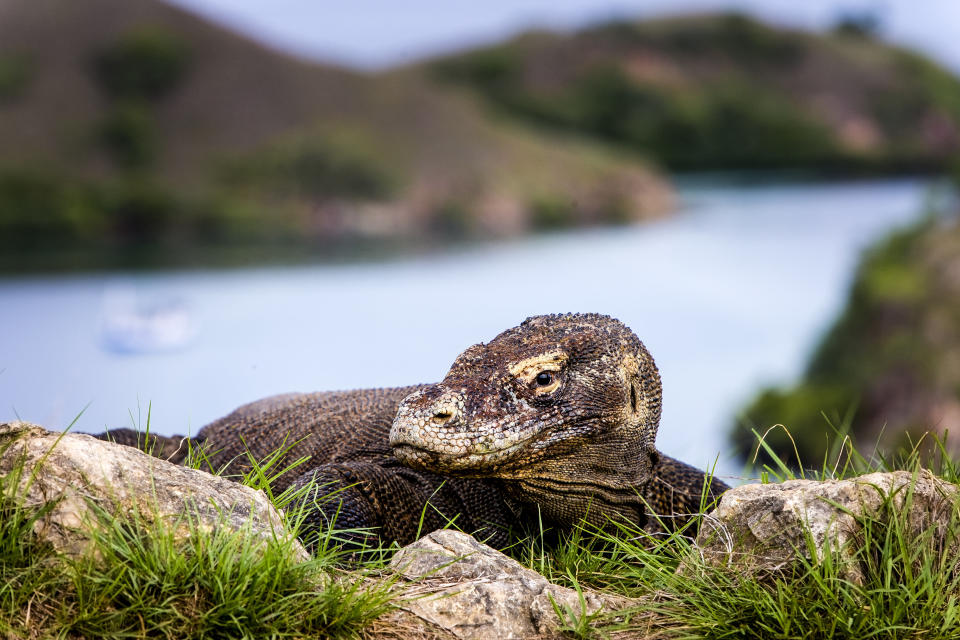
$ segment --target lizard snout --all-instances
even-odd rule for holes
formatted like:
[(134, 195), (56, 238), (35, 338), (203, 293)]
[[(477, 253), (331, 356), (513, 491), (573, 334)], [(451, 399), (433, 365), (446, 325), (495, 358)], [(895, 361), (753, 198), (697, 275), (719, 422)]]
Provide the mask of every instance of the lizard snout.
[(462, 394), (454, 391), (440, 389), (433, 387), (416, 392), (403, 400), (400, 405), (390, 433), (390, 446), (406, 445), (434, 451), (447, 449), (449, 442), (449, 432), (464, 428), (465, 400)]
[(485, 477), (524, 450), (524, 444), (537, 434), (530, 427), (525, 431), (517, 426), (508, 414), (495, 423), (487, 422), (466, 404), (467, 390), (452, 389), (440, 383), (422, 389), (408, 396), (400, 403), (390, 433), (389, 442), (394, 456), (405, 465), (438, 473), (465, 475), (469, 477)]

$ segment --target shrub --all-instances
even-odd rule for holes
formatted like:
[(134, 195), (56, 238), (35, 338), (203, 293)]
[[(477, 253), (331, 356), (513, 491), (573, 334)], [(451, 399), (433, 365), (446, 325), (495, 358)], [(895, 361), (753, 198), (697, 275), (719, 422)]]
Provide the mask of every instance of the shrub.
[(258, 151), (246, 158), (228, 163), (221, 176), (226, 183), (235, 186), (245, 185), (266, 188), (281, 195), (313, 199), (348, 197), (379, 199), (389, 196), (395, 189), (395, 178), (384, 163), (375, 157), (356, 148), (325, 141), (310, 140), (291, 145), (280, 145)]
[(531, 201), (529, 206), (532, 226), (536, 229), (541, 230), (566, 228), (572, 226), (576, 221), (576, 213), (575, 206), (570, 200), (558, 197), (542, 196)]
[(130, 180), (118, 184), (107, 190), (104, 200), (104, 214), (115, 236), (123, 242), (152, 243), (159, 241), (164, 234), (171, 230), (180, 212), (177, 202), (174, 197), (158, 185), (142, 180)]
[(21, 95), (28, 84), (31, 76), (29, 61), (22, 56), (10, 55), (0, 55), (0, 102), (13, 100)]
[(432, 73), (440, 79), (465, 83), (491, 90), (504, 89), (518, 79), (522, 61), (519, 54), (513, 48), (501, 46), (479, 50), (437, 62), (431, 66)]
[(718, 16), (671, 25), (668, 31), (658, 34), (656, 38), (662, 45), (675, 54), (696, 56), (709, 55), (727, 56), (738, 63), (750, 66), (767, 65), (793, 65), (801, 59), (805, 50), (802, 42), (795, 36), (772, 28), (742, 13), (730, 12)]
[(54, 245), (94, 237), (103, 229), (103, 221), (100, 215), (96, 190), (86, 185), (74, 182), (58, 175), (35, 169), (19, 168), (0, 171), (0, 245), (18, 249)]
[(101, 123), (98, 129), (98, 138), (101, 144), (118, 166), (125, 169), (139, 169), (150, 165), (156, 157), (158, 144), (154, 121), (150, 113), (138, 102), (123, 102), (112, 109), (110, 113)]
[(177, 35), (162, 28), (152, 26), (139, 28), (124, 35), (113, 45), (97, 54), (93, 62), (94, 75), (100, 87), (108, 96), (119, 99), (158, 100), (168, 95), (179, 86), (189, 65), (190, 53), (186, 45)]

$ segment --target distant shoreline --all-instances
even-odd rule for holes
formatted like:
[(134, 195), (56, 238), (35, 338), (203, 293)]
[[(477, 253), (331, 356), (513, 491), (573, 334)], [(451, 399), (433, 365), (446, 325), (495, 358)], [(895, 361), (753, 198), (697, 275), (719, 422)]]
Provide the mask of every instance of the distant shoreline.
[[(458, 250), (468, 250), (540, 236), (645, 225), (659, 222), (655, 219), (625, 224), (577, 225), (550, 230), (535, 230), (506, 237), (472, 236), (369, 237), (327, 241), (192, 244), (180, 246), (160, 243), (112, 247), (65, 248), (61, 247), (34, 247), (23, 251), (7, 250), (0, 252), (0, 277), (62, 276), (120, 272), (138, 273), (253, 268), (277, 268), (322, 265), (346, 265), (362, 263), (379, 263), (413, 258), (435, 256)], [(808, 171), (731, 171), (679, 173), (672, 177), (678, 196), (678, 206), (667, 218), (682, 212), (684, 192), (707, 188), (743, 187), (747, 190), (767, 187), (886, 182), (897, 180), (927, 179), (935, 182), (945, 177), (920, 174), (883, 177), (871, 176), (849, 177), (830, 176)]]

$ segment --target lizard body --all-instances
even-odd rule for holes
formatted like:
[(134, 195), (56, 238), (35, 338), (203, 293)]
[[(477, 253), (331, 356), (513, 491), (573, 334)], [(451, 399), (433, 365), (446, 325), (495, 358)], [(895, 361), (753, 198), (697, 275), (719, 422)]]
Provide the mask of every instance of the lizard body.
[[(338, 529), (374, 529), (382, 540), (404, 544), (450, 522), (495, 544), (507, 544), (517, 526), (540, 519), (563, 528), (584, 520), (599, 526), (618, 519), (656, 531), (681, 526), (700, 510), (706, 474), (655, 450), (654, 442), (660, 418), (661, 387), (658, 371), (647, 350), (629, 328), (613, 318), (594, 314), (537, 316), (491, 340), (464, 350), (440, 383), (397, 388), (281, 395), (250, 403), (201, 429), (194, 441), (214, 468), (227, 467), (227, 474), (248, 470), (247, 453), (259, 461), (283, 446), (289, 448), (279, 462), (280, 468), (304, 457), (308, 460), (272, 483), (274, 493), (315, 481), (305, 531), (321, 530), (334, 519)], [(184, 460), (186, 448), (180, 438), (152, 436), (159, 452), (177, 463)], [(126, 444), (137, 444), (142, 436), (128, 429), (102, 435)], [(728, 487), (713, 478), (706, 494), (711, 500)]]

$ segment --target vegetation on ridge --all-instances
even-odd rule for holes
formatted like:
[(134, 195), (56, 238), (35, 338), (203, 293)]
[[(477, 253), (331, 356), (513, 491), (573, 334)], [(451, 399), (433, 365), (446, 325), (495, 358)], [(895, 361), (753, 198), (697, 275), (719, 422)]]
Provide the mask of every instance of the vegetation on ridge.
[(0, 269), (200, 263), (280, 254), (287, 258), (329, 255), (338, 248), (439, 243), (588, 224), (618, 224), (662, 215), (672, 208), (671, 187), (644, 159), (671, 169), (799, 168), (829, 174), (941, 170), (960, 150), (960, 84), (951, 74), (919, 55), (883, 44), (861, 28), (822, 36), (775, 28), (735, 14), (602, 24), (569, 35), (533, 33), (499, 44), (375, 75), (299, 61), (262, 47), (156, 0), (91, 0), (82, 6), (65, 0), (10, 0), (0, 12)]
[(949, 166), (960, 149), (960, 79), (918, 54), (882, 43), (866, 33), (843, 30), (823, 35), (771, 27), (738, 12), (634, 22), (618, 21), (566, 34), (531, 32), (507, 42), (427, 63), (437, 78), (469, 87), (505, 112), (529, 122), (576, 132), (647, 155), (672, 170), (802, 169), (821, 174), (878, 173), (939, 169)]
[(593, 144), (497, 121), (476, 104), (410, 71), (372, 75), (301, 61), (268, 49), (157, 0), (91, 0), (82, 6), (65, 0), (11, 0), (0, 13), (0, 267), (78, 266), (73, 254), (123, 261), (182, 263), (194, 257), (210, 262), (220, 250), (272, 247), (276, 252), (328, 254), (336, 246), (367, 243), (430, 242), (521, 233), (539, 226), (541, 202), (551, 198), (562, 204), (548, 224), (574, 225), (660, 216), (669, 209), (671, 192), (665, 180), (639, 160)]
[(821, 460), (827, 452), (828, 435), (848, 435), (862, 446), (871, 442), (887, 452), (916, 441), (930, 429), (942, 435), (951, 451), (958, 451), (955, 432), (960, 410), (960, 219), (932, 217), (895, 233), (866, 251), (855, 275), (846, 306), (811, 357), (801, 380), (793, 386), (766, 388), (744, 409), (732, 431), (732, 441), (743, 458), (753, 458), (755, 434), (767, 434), (765, 441), (783, 459)]

